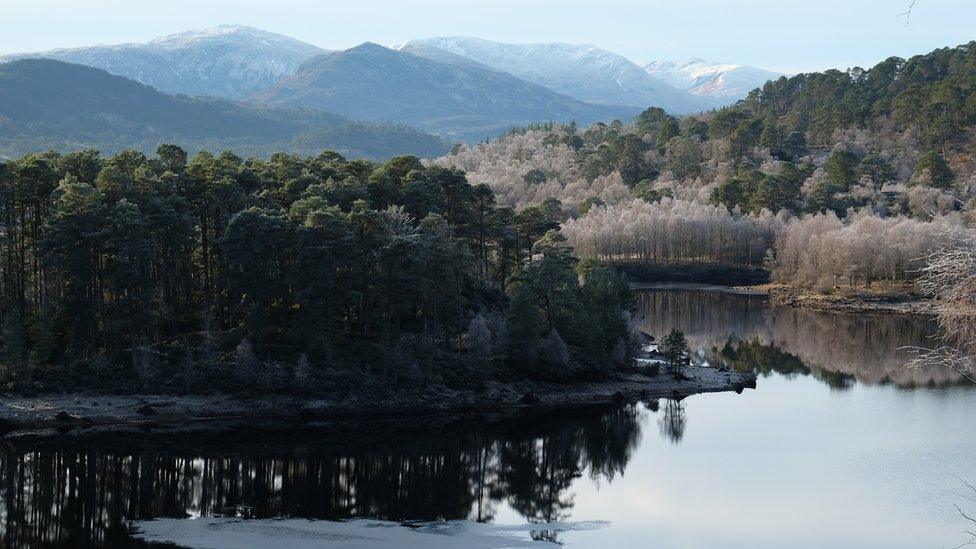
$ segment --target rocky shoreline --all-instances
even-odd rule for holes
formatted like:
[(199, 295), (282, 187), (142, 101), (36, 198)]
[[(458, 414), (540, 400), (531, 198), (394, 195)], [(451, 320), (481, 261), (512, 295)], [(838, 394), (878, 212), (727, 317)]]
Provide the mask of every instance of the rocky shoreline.
[(284, 396), (243, 397), (230, 395), (64, 395), (8, 396), (0, 398), (0, 432), (3, 438), (113, 432), (129, 430), (156, 430), (175, 431), (222, 426), (275, 422), (287, 427), (338, 419), (399, 420), (429, 416), (454, 417), (476, 416), (497, 419), (524, 413), (543, 412), (585, 406), (661, 398), (683, 398), (698, 393), (739, 391), (756, 386), (756, 375), (700, 366), (687, 366), (681, 379), (665, 374), (650, 376), (639, 373), (620, 374), (608, 381), (562, 385), (536, 383), (516, 384), (493, 383), (481, 392), (452, 390), (444, 387), (434, 387), (422, 393), (379, 398), (374, 395), (333, 395), (323, 398)]

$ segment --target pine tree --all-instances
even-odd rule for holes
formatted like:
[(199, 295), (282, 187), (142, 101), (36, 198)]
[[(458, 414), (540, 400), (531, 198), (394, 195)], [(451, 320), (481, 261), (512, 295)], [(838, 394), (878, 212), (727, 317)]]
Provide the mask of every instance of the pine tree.
[(535, 364), (538, 354), (542, 324), (535, 298), (529, 288), (524, 286), (519, 286), (512, 297), (507, 316), (507, 323), (510, 341), (509, 340), (508, 360), (517, 367), (528, 368)]
[(673, 328), (670, 333), (661, 340), (659, 350), (665, 357), (668, 371), (671, 373), (680, 374), (687, 361), (688, 345), (684, 333)]

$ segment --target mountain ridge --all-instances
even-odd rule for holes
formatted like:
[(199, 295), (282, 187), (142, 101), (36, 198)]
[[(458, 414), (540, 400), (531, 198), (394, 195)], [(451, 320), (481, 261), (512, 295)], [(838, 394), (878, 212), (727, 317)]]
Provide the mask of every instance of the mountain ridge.
[(287, 36), (240, 25), (223, 25), (206, 29), (185, 31), (156, 38), (148, 42), (93, 46), (6, 55), (0, 57), (0, 62), (26, 58), (47, 58), (90, 66), (149, 85), (165, 93), (217, 96), (232, 99), (240, 99), (266, 88), (293, 71), (309, 57), (328, 51)]
[(591, 45), (563, 43), (509, 44), (471, 37), (450, 36), (415, 39), (396, 46), (400, 48), (419, 45), (436, 48), (456, 54), (588, 103), (606, 105), (624, 105), (638, 107), (659, 106), (672, 113), (685, 114), (705, 110), (716, 106), (708, 100), (678, 89), (650, 75), (640, 67), (624, 57)]
[(576, 120), (582, 123), (630, 117), (638, 113), (636, 109), (588, 104), (496, 69), (443, 54), (434, 59), (401, 49), (397, 50), (366, 42), (350, 49), (316, 56), (306, 61), (291, 75), (270, 88), (249, 98), (253, 103), (277, 107), (322, 109), (354, 119), (402, 123), (456, 139), (479, 139), (501, 133), (512, 127), (538, 122)]
[(386, 157), (407, 152), (425, 156), (444, 153), (448, 146), (444, 140), (411, 128), (361, 124), (331, 113), (257, 108), (221, 99), (166, 95), (150, 86), (88, 66), (47, 59), (25, 59), (0, 64), (0, 153), (12, 156), (40, 149), (75, 150), (82, 148), (97, 148), (107, 152), (135, 148), (149, 152), (162, 143), (177, 143), (190, 150), (206, 148), (234, 148), (246, 154), (267, 155), (280, 149), (311, 154), (328, 148), (352, 156)]
[[(446, 36), (410, 40), (392, 47), (437, 61), (458, 64), (460, 59), (467, 59), (589, 104), (638, 107), (658, 106), (673, 114), (688, 114), (726, 105), (781, 74), (763, 69), (730, 63), (711, 63), (695, 57), (683, 62), (654, 62), (642, 67), (619, 55), (592, 45), (561, 42), (526, 44), (511, 44), (460, 36)], [(48, 58), (91, 66), (150, 85), (163, 92), (194, 96), (203, 95), (242, 100), (264, 91), (286, 78), (312, 57), (333, 52), (291, 37), (243, 25), (219, 25), (211, 28), (193, 29), (157, 37), (147, 41), (0, 55), (0, 62), (26, 58)], [(458, 57), (445, 60), (442, 51)]]
[(84, 47), (0, 56), (0, 61), (34, 58), (48, 58), (98, 68), (150, 86), (163, 93), (219, 98), (288, 109), (319, 109), (353, 119), (379, 123), (407, 124), (457, 140), (475, 140), (494, 136), (516, 127), (542, 122), (578, 122), (584, 124), (618, 118), (625, 121), (652, 105), (675, 115), (707, 111), (738, 100), (775, 73), (732, 64), (714, 64), (695, 58), (685, 63), (653, 63), (644, 68), (619, 55), (591, 45), (560, 42), (533, 44), (508, 44), (476, 38), (440, 37), (412, 40), (390, 48), (369, 41), (347, 50), (330, 51), (283, 35), (241, 25), (222, 25), (164, 35), (145, 42)]

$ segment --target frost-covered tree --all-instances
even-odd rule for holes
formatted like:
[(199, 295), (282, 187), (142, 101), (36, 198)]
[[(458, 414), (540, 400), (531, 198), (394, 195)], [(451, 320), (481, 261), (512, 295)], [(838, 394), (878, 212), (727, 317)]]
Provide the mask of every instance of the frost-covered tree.
[[(810, 215), (788, 221), (779, 231), (767, 264), (775, 281), (806, 288), (829, 290), (838, 285), (870, 285), (878, 281), (904, 281), (913, 279), (924, 264), (923, 257), (944, 244), (943, 231), (940, 223), (922, 221), (902, 216), (879, 218), (866, 210), (843, 220), (833, 212)], [(958, 223), (958, 218), (948, 217), (941, 221), (947, 223)]]
[(497, 203), (521, 209), (527, 206), (540, 204), (548, 198), (557, 199), (574, 215), (585, 200), (596, 197), (607, 203), (614, 203), (627, 197), (630, 193), (619, 174), (610, 172), (591, 179), (585, 178), (577, 151), (565, 142), (568, 137), (566, 129), (559, 127), (548, 130), (536, 129), (511, 133), (498, 139), (472, 146), (462, 145), (452, 155), (433, 161), (438, 165), (464, 169), (470, 184), (487, 184), (495, 194)]
[(914, 367), (936, 365), (952, 369), (976, 384), (976, 226), (967, 227), (957, 224), (943, 224), (944, 244), (928, 254), (919, 284), (934, 300), (934, 306), (940, 330), (940, 345), (931, 349), (918, 349), (919, 356), (909, 364)]
[(592, 208), (585, 216), (564, 222), (562, 231), (571, 245), (582, 255), (613, 261), (663, 262), (704, 261), (723, 263), (759, 264), (771, 244), (781, 220), (767, 211), (757, 216), (744, 215), (737, 210), (731, 212), (723, 206), (716, 206), (665, 197), (651, 204), (641, 199), (610, 206)]

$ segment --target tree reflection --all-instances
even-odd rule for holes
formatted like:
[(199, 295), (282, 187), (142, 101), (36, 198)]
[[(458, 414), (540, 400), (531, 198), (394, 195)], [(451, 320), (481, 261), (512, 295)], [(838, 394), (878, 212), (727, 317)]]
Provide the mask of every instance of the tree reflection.
[[(564, 437), (546, 437), (541, 440), (529, 440), (503, 445), (501, 456), (502, 466), (500, 490), (511, 507), (531, 522), (550, 522), (564, 520), (570, 516), (569, 510), (573, 507), (573, 495), (569, 490), (574, 480), (582, 476), (583, 466), (579, 447), (574, 445), (572, 440)], [(532, 532), (533, 538), (556, 542), (557, 533), (553, 531), (541, 530)]]
[(632, 454), (640, 443), (642, 414), (636, 405), (631, 405), (606, 413), (584, 429), (580, 430), (581, 438), (580, 442), (584, 452), (584, 458), (588, 465), (591, 478), (595, 480), (605, 479), (611, 481), (618, 475), (622, 475)]
[(644, 318), (644, 330), (652, 334), (665, 334), (674, 328), (686, 334), (691, 349), (700, 351), (720, 364), (767, 374), (774, 372), (787, 375), (809, 374), (835, 388), (845, 388), (857, 381), (869, 384), (892, 383), (907, 387), (961, 383), (963, 378), (950, 370), (936, 367), (912, 369), (903, 367), (912, 357), (907, 347), (929, 347), (936, 327), (929, 317), (894, 314), (853, 314), (767, 306), (762, 296), (700, 291), (670, 290), (644, 290), (636, 292), (638, 306)]
[(855, 376), (842, 372), (823, 369), (811, 370), (797, 357), (783, 351), (772, 345), (764, 345), (755, 339), (751, 341), (727, 342), (720, 351), (709, 353), (708, 359), (711, 364), (745, 372), (751, 372), (767, 376), (774, 372), (786, 377), (811, 375), (833, 389), (844, 390), (852, 388), (855, 383)]
[[(623, 472), (640, 439), (640, 410), (634, 405), (613, 410), (559, 418), (535, 418), (504, 427), (410, 436), (394, 433), (379, 434), (379, 441), (330, 442), (317, 433), (208, 437), (163, 444), (145, 435), (137, 445), (115, 440), (76, 448), (8, 446), (0, 450), (0, 496), (2, 500), (2, 538), (4, 546), (117, 546), (127, 520), (221, 514), (258, 518), (286, 516), (331, 519), (370, 517), (398, 521), (467, 519), (490, 522), (502, 501), (534, 523), (569, 519), (574, 504), (573, 483), (584, 475), (607, 482)], [(557, 542), (557, 532), (539, 530), (533, 536)]]
[(658, 422), (661, 435), (670, 440), (672, 443), (677, 444), (683, 437), (687, 422), (687, 417), (684, 404), (681, 400), (675, 399), (667, 399), (662, 409)]

